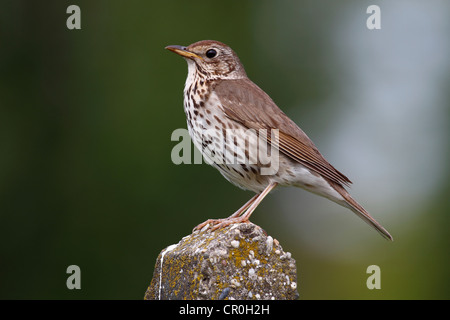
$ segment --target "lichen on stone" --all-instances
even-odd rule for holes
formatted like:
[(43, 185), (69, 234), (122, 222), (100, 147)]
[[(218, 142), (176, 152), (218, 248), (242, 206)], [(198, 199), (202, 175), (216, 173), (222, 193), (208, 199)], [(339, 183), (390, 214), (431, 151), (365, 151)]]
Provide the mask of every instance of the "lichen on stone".
[(152, 281), (145, 295), (145, 299), (209, 299), (298, 299), (297, 278), (295, 262), (290, 253), (284, 252), (278, 241), (267, 235), (265, 231), (255, 224), (249, 223), (239, 223), (212, 232), (208, 230), (194, 232), (190, 235), (185, 237), (168, 252), (166, 252), (161, 263), (162, 254), (159, 255), (156, 263)]

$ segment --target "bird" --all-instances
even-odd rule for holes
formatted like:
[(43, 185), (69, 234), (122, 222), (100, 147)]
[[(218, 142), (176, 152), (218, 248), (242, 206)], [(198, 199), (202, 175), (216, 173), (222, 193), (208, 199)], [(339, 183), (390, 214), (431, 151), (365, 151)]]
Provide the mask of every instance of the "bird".
[[(239, 209), (227, 218), (219, 219), (209, 219), (195, 227), (194, 230), (201, 230), (206, 227), (215, 230), (226, 227), (232, 224), (248, 222), (251, 215), (265, 197), (278, 186), (301, 188), (330, 200), (349, 209), (380, 233), (384, 238), (393, 241), (391, 234), (369, 214), (346, 190), (352, 182), (327, 161), (312, 141), (297, 124), (288, 117), (262, 89), (249, 79), (237, 54), (226, 44), (213, 40), (202, 40), (186, 46), (170, 45), (164, 48), (175, 53), (187, 60), (188, 72), (184, 88), (184, 111), (186, 115), (188, 131), (193, 143), (201, 152), (206, 162), (214, 167), (230, 182), (243, 189), (252, 191), (256, 194)], [(263, 141), (266, 145), (266, 150), (271, 150), (271, 162), (264, 162), (259, 149), (263, 147)], [(272, 162), (277, 164), (270, 171)]]

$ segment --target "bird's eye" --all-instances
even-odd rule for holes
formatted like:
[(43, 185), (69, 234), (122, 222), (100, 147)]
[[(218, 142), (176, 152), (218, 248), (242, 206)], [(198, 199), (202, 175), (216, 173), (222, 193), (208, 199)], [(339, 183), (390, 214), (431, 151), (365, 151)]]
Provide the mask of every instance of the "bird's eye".
[(217, 51), (214, 49), (210, 49), (206, 52), (206, 56), (209, 58), (213, 58), (217, 55)]

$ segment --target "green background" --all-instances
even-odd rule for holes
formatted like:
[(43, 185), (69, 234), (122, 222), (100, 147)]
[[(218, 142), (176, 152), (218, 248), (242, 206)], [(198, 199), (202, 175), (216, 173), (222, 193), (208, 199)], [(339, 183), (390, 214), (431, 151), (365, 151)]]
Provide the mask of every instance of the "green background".
[[(351, 192), (391, 233), (396, 241), (389, 243), (344, 208), (298, 189), (282, 189), (269, 196), (252, 216), (252, 221), (261, 226), (297, 259), (300, 299), (450, 299), (449, 166), (449, 116), (450, 44), (449, 3), (439, 1), (140, 1), (0, 1), (0, 299), (142, 299), (151, 279), (158, 252), (189, 234), (194, 226), (208, 218), (227, 217), (253, 195), (229, 184), (218, 172), (206, 165), (173, 165), (170, 152), (177, 142), (170, 140), (173, 130), (187, 127), (182, 105), (182, 91), (187, 71), (186, 62), (163, 48), (172, 44), (186, 45), (205, 38), (226, 42), (237, 52), (250, 78), (267, 92), (281, 108), (305, 130), (329, 161), (355, 182)], [(66, 289), (66, 268), (73, 263), (81, 268), (81, 290)], [(71, 3), (81, 6), (81, 30), (68, 30), (66, 9)], [(366, 29), (367, 9), (372, 3), (381, 6), (381, 30)], [(366, 268), (373, 264), (381, 267), (381, 290), (368, 290)]]

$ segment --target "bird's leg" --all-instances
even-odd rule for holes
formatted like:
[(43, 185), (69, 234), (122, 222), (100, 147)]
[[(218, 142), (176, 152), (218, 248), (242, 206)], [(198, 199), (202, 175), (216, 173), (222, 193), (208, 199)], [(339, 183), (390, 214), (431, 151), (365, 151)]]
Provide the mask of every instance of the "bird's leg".
[(251, 205), (248, 209), (240, 218), (244, 219), (240, 222), (248, 221), (250, 217), (253, 212), (262, 201), (265, 197), (267, 195), (279, 184), (277, 182), (273, 182), (267, 186), (259, 195), (257, 198)]
[(219, 224), (229, 219), (232, 219), (238, 217), (256, 200), (260, 194), (260, 193), (254, 196), (239, 209), (234, 213), (228, 217), (223, 219), (209, 219), (206, 221), (198, 225), (194, 228), (194, 232), (196, 230), (200, 230), (205, 226), (208, 224), (212, 225), (217, 224)]
[[(253, 212), (265, 197), (272, 190), (277, 186), (277, 182), (273, 182), (266, 187), (261, 193), (256, 195), (233, 215), (225, 219), (209, 220), (205, 223), (201, 225), (205, 226), (208, 222), (214, 224), (211, 228), (212, 231), (223, 228), (229, 225), (237, 223), (248, 222), (250, 217)], [(241, 214), (245, 209), (246, 211), (241, 216)]]
[(228, 218), (218, 224), (214, 225), (211, 229), (212, 231), (218, 229), (223, 228), (231, 224), (246, 222), (248, 222), (250, 217), (253, 212), (265, 197), (272, 190), (277, 186), (277, 182), (273, 182), (266, 187), (257, 197), (251, 204), (249, 208), (242, 215), (238, 217)]

